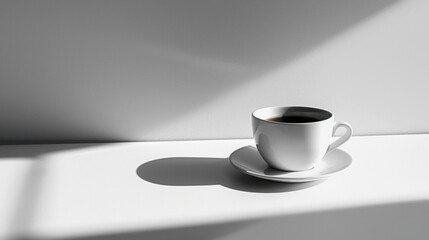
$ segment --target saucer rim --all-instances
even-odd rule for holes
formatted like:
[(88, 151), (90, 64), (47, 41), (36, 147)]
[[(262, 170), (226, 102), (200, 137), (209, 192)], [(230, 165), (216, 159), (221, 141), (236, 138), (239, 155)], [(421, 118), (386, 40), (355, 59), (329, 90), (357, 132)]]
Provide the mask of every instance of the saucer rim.
[[(262, 179), (279, 182), (288, 182), (293, 183), (306, 182), (326, 180), (328, 178), (344, 170), (352, 164), (353, 160), (350, 156), (350, 163), (346, 165), (342, 168), (338, 170), (331, 173), (320, 175), (318, 175), (314, 177), (274, 177), (259, 173), (255, 172), (240, 164), (234, 163), (233, 159), (232, 158), (233, 155), (240, 150), (244, 148), (251, 147), (255, 148), (255, 147), (251, 145), (247, 145), (239, 148), (232, 152), (228, 158), (231, 165), (238, 170), (248, 175)], [(335, 149), (334, 151), (341, 151), (347, 154), (348, 153), (344, 151), (339, 149)], [(280, 171), (282, 170), (275, 169), (275, 170)], [(304, 171), (308, 171), (310, 170), (306, 170)], [(267, 166), (270, 168), (272, 167)]]
[(330, 177), (328, 176), (321, 177), (315, 178), (284, 178), (268, 177), (267, 175), (257, 174), (253, 172), (248, 171), (244, 171), (244, 170), (231, 163), (233, 167), (246, 174), (250, 176), (266, 180), (278, 182), (295, 183), (299, 183), (317, 181), (321, 181), (326, 179)]

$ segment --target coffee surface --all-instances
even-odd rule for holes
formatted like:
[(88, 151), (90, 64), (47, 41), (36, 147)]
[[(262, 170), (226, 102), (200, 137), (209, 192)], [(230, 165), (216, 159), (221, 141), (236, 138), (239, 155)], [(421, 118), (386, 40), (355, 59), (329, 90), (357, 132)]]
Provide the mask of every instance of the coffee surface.
[(267, 120), (276, 122), (293, 123), (307, 123), (320, 121), (320, 119), (312, 117), (306, 116), (282, 116), (278, 117), (268, 118)]

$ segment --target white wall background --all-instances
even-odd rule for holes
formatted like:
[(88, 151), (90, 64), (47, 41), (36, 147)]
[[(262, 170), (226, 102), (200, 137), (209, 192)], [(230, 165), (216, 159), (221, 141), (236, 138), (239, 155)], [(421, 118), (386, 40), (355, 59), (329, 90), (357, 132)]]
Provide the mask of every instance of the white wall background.
[(313, 105), (334, 111), (336, 119), (347, 121), (352, 124), (357, 135), (429, 132), (429, 1), (421, 0), (396, 1), (392, 0), (307, 0), (251, 1), (247, 0), (111, 1), (90, 0), (86, 1), (12, 1), (0, 1), (0, 141), (4, 143), (75, 141), (206, 139), (219, 138), (251, 138), (250, 113), (260, 107), (278, 105)]

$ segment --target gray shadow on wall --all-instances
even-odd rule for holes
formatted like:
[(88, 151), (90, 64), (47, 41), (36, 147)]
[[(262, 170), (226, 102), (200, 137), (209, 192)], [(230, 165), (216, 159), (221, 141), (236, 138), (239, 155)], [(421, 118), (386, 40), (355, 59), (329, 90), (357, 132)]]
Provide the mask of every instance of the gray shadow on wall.
[(242, 173), (232, 167), (227, 158), (208, 158), (200, 157), (196, 158), (186, 157), (173, 157), (153, 160), (145, 163), (139, 166), (136, 171), (138, 176), (142, 179), (149, 182), (162, 185), (173, 186), (191, 186), (220, 185), (235, 190), (250, 192), (267, 193), (288, 192), (301, 190), (315, 186), (324, 181), (318, 181), (303, 183), (284, 183), (269, 181), (249, 176)]
[(165, 136), (152, 131), (175, 118), (186, 114), (218, 97), (223, 93), (244, 85), (249, 81), (291, 61), (398, 1), (395, 0), (362, 1), (348, 0), (291, 0), (252, 1), (244, 0), (201, 1), (197, 0), (167, 1), (160, 0), (142, 1), (28, 1), (23, 4), (18, 1), (4, 1), (0, 3), (0, 56), (0, 107), (2, 114), (0, 121), (0, 142), (74, 141), (151, 140), (183, 137), (169, 133)]

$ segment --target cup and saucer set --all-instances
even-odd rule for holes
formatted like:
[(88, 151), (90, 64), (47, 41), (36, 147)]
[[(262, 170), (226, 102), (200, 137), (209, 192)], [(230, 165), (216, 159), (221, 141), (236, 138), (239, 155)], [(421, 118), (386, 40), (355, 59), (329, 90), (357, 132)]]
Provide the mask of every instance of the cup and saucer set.
[[(347, 123), (334, 120), (332, 112), (318, 108), (299, 106), (286, 106), (284, 107), (270, 107), (257, 110), (252, 114), (252, 127), (256, 147), (246, 146), (234, 151), (229, 157), (230, 163), (237, 169), (248, 175), (272, 181), (294, 183), (317, 181), (326, 179), (347, 168), (352, 162), (351, 155), (336, 148), (349, 140), (352, 135), (352, 127)], [(332, 143), (332, 136), (339, 127), (345, 128), (346, 132)]]

